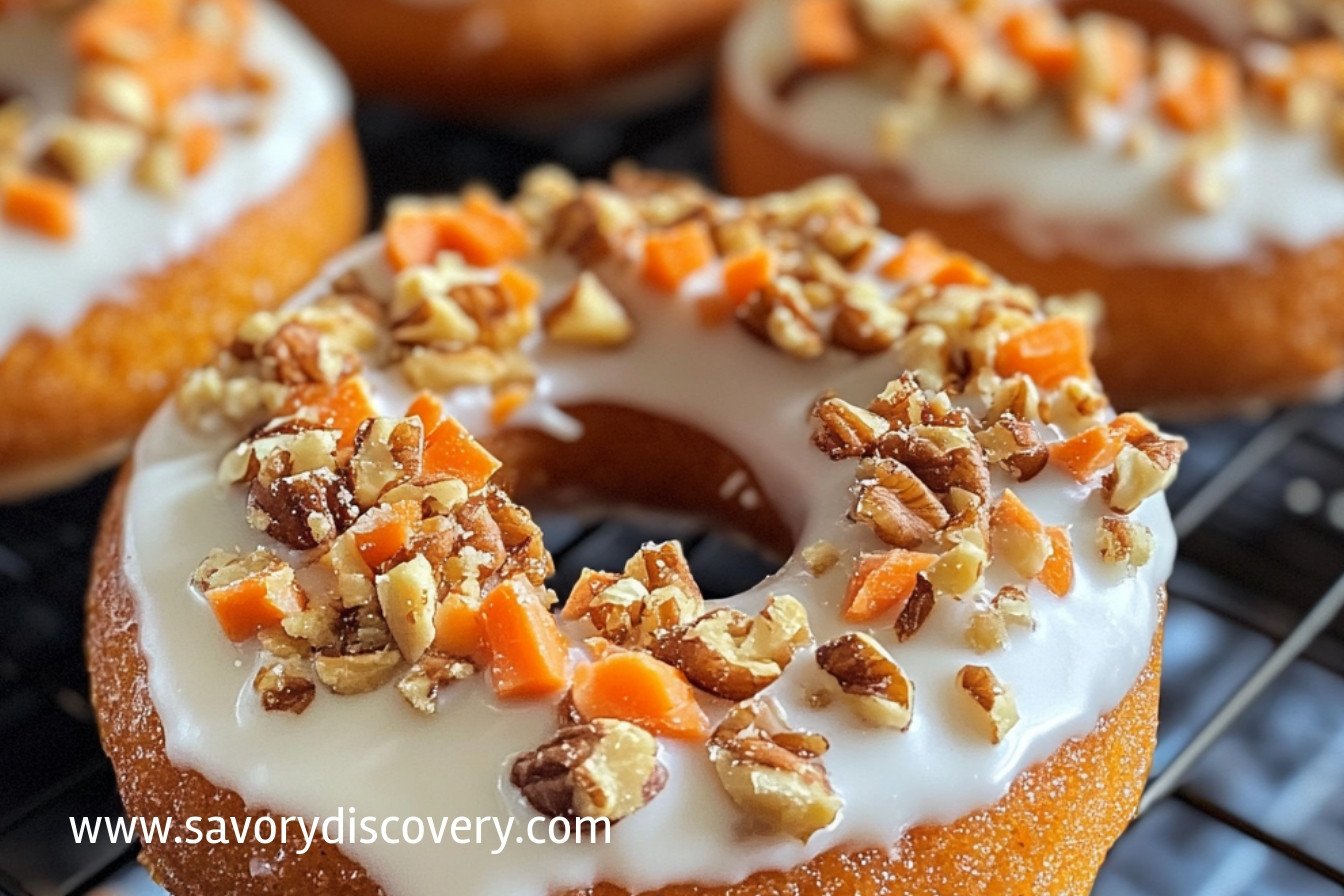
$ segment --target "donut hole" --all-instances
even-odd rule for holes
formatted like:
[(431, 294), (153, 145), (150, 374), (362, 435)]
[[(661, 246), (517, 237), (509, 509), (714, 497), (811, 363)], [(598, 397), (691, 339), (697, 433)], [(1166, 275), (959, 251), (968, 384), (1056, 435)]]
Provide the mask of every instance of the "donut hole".
[(569, 442), (534, 429), (508, 429), (485, 441), (505, 464), (496, 479), (520, 503), (536, 511), (543, 523), (554, 519), (569, 533), (590, 532), (604, 519), (624, 520), (628, 525), (613, 527), (600, 538), (582, 539), (572, 549), (547, 543), (557, 555), (557, 574), (550, 583), (563, 598), (583, 565), (618, 570), (645, 540), (683, 539), (693, 571), (707, 598), (727, 597), (749, 587), (774, 570), (794, 548), (794, 537), (743, 459), (706, 432), (689, 425), (624, 406), (595, 403), (563, 408), (583, 425), (582, 437)]
[(1225, 46), (1225, 42), (1220, 40), (1213, 27), (1199, 17), (1173, 3), (1160, 0), (1068, 0), (1060, 5), (1069, 17), (1075, 17), (1090, 13), (1103, 13), (1133, 22), (1154, 38), (1164, 35), (1175, 35), (1206, 46)]

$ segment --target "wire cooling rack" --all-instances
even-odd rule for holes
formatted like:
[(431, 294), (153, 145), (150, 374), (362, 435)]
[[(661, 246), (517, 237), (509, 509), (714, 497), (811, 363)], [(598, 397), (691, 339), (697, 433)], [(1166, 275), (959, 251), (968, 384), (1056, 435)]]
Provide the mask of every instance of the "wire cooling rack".
[[(1344, 893), (1344, 463), (1344, 407), (1291, 409), (1262, 419), (1183, 427), (1193, 445), (1171, 498), (1183, 544), (1171, 585), (1160, 737), (1153, 777), (1139, 817), (1103, 867), (1097, 896), (1339, 896)], [(109, 474), (73, 491), (0, 511), (0, 892), (22, 896), (154, 894), (127, 846), (73, 844), (68, 817), (114, 815), (120, 811), (110, 769), (99, 748), (89, 706), (80, 643), (89, 550)], [(447, 191), (475, 178), (509, 190), (520, 173), (541, 160), (556, 160), (583, 174), (601, 174), (617, 157), (711, 176), (709, 128), (703, 97), (633, 122), (579, 124), (546, 138), (452, 127), (387, 107), (362, 108), (358, 124), (372, 171), (375, 208), (398, 191)], [(548, 513), (540, 517), (557, 562), (557, 585), (563, 592), (582, 567), (619, 564), (645, 539), (681, 538), (707, 595), (733, 593), (771, 571), (767, 562), (741, 543), (683, 519), (619, 512), (600, 517)]]

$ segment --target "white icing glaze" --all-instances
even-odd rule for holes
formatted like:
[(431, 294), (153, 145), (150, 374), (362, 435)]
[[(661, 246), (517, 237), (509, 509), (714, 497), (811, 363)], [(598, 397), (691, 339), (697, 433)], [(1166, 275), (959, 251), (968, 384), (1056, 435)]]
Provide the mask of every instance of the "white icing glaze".
[[(784, 705), (792, 724), (823, 731), (833, 746), (824, 761), (845, 804), (841, 821), (806, 843), (742, 832), (742, 817), (722, 791), (700, 744), (663, 742), (670, 784), (649, 806), (615, 826), (611, 845), (559, 846), (512, 843), (496, 857), (489, 846), (343, 846), (392, 896), (432, 896), (449, 880), (459, 896), (505, 893), (533, 896), (607, 879), (637, 891), (681, 881), (728, 883), (761, 869), (788, 867), (836, 846), (889, 846), (915, 822), (947, 822), (1001, 798), (1015, 777), (1072, 738), (1087, 734), (1125, 695), (1146, 661), (1159, 617), (1156, 593), (1171, 569), (1175, 538), (1163, 499), (1150, 499), (1136, 515), (1157, 536), (1157, 556), (1134, 577), (1102, 564), (1092, 546), (1101, 499), (1052, 470), (1016, 490), (1046, 523), (1072, 525), (1077, 553), (1077, 586), (1063, 601), (1031, 586), (1038, 627), (988, 659), (999, 676), (1014, 687), (1023, 720), (997, 748), (989, 744), (968, 701), (953, 685), (957, 668), (978, 658), (963, 639), (971, 602), (942, 601), (916, 638), (895, 646), (889, 624), (877, 632), (916, 685), (915, 722), (907, 733), (865, 729), (837, 707), (817, 712), (804, 706), (803, 683), (818, 671), (809, 653), (799, 654), (782, 679), (766, 691)], [(258, 661), (254, 645), (235, 646), (222, 637), (209, 609), (188, 583), (195, 565), (214, 546), (249, 548), (267, 540), (244, 524), (241, 493), (215, 485), (215, 465), (237, 436), (192, 435), (170, 406), (160, 411), (138, 444), (125, 514), (125, 569), (136, 595), (151, 696), (164, 725), (169, 758), (242, 795), (250, 807), (325, 818), (344, 806), (372, 816), (534, 816), (506, 780), (511, 759), (547, 739), (556, 727), (554, 700), (502, 706), (492, 699), (482, 675), (449, 688), (435, 717), (419, 716), (391, 688), (346, 699), (324, 693), (299, 717), (261, 711), (250, 686)], [(795, 361), (732, 326), (704, 330), (688, 302), (647, 295), (626, 268), (601, 271), (637, 320), (636, 338), (626, 349), (608, 353), (543, 344), (530, 346), (542, 372), (534, 421), (554, 413), (553, 406), (600, 399), (695, 423), (745, 458), (803, 547), (825, 537), (845, 555), (832, 571), (814, 579), (795, 555), (778, 574), (729, 602), (755, 613), (770, 593), (792, 593), (807, 605), (819, 640), (842, 632), (839, 604), (856, 552), (881, 547), (867, 530), (846, 520), (854, 462), (831, 462), (809, 442), (808, 408), (825, 387), (864, 403), (901, 370), (891, 354), (860, 360), (838, 351), (812, 363)], [(373, 377), (380, 412), (402, 413), (411, 394), (396, 376)], [(353, 263), (375, 273), (382, 267), (379, 244), (369, 240), (333, 266), (332, 274)], [(684, 299), (722, 289), (718, 267), (691, 277)], [(482, 402), (468, 394), (450, 400), (452, 411), (474, 427)], [(562, 269), (550, 276), (543, 302), (554, 301), (568, 281)], [(716, 718), (727, 704), (706, 699), (705, 707)]]
[[(321, 48), (284, 12), (267, 0), (261, 0), (246, 55), (261, 68), (278, 74), (268, 123), (255, 136), (228, 135), (216, 161), (171, 201), (134, 185), (128, 165), (79, 191), (79, 230), (70, 242), (54, 242), (9, 225), (0, 225), (0, 353), (29, 327), (58, 334), (76, 323), (95, 300), (118, 298), (137, 275), (153, 272), (186, 255), (223, 230), (243, 212), (278, 192), (299, 174), (319, 144), (348, 113), (349, 97), (341, 75)], [(0, 84), (32, 96), (39, 118), (37, 130), (49, 129), (71, 104), (74, 64), (62, 51), (65, 45), (58, 21), (18, 15), (0, 18)]]
[[(1077, 138), (1060, 110), (1042, 103), (1007, 117), (949, 101), (944, 117), (932, 131), (921, 134), (900, 169), (921, 199), (949, 208), (995, 207), (1012, 236), (1025, 250), (1045, 259), (1067, 251), (1115, 265), (1145, 262), (1178, 266), (1212, 266), (1246, 260), (1267, 243), (1303, 250), (1344, 232), (1344, 179), (1325, 133), (1291, 131), (1259, 109), (1250, 108), (1236, 145), (1220, 161), (1229, 189), (1229, 202), (1211, 214), (1193, 214), (1175, 199), (1170, 181), (1179, 146), (1173, 133), (1157, 133), (1152, 153), (1138, 159), (1125, 156), (1123, 144), (1133, 112), (1119, 109), (1090, 142)], [(746, 13), (729, 36), (726, 54), (727, 75), (738, 99), (760, 120), (810, 148), (856, 166), (885, 166), (877, 143), (877, 124), (891, 97), (875, 83), (849, 73), (811, 75), (783, 102), (772, 89), (795, 63), (782, 2), (765, 0)], [(1220, 0), (1177, 0), (1179, 5), (1236, 44), (1250, 24)]]

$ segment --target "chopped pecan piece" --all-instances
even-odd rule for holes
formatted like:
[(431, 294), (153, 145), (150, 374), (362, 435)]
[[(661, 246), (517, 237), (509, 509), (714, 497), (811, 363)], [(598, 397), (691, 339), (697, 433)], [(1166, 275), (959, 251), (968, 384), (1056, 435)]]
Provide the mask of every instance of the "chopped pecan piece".
[(1121, 449), (1112, 471), (1102, 478), (1102, 494), (1110, 509), (1121, 514), (1133, 513), (1147, 498), (1166, 489), (1176, 477), (1180, 458), (1187, 446), (1185, 440), (1152, 435), (1126, 445)]
[(916, 577), (916, 583), (911, 595), (900, 612), (895, 624), (895, 630), (898, 641), (903, 643), (913, 637), (923, 625), (933, 608), (936, 601), (934, 588), (924, 573)]
[(1134, 570), (1145, 565), (1151, 558), (1154, 547), (1153, 534), (1148, 527), (1121, 517), (1106, 516), (1100, 520), (1097, 532), (1097, 544), (1101, 558), (1107, 563), (1126, 566)]
[(393, 648), (369, 653), (331, 656), (319, 655), (314, 659), (318, 679), (334, 693), (342, 695), (355, 695), (370, 692), (381, 687), (390, 681), (401, 661), (401, 655)]
[(316, 693), (315, 684), (302, 663), (292, 660), (277, 660), (264, 663), (253, 680), (253, 688), (260, 696), (261, 704), (266, 711), (288, 712), (297, 715), (303, 713), (311, 703)]
[(849, 632), (818, 647), (816, 653), (818, 665), (837, 683), (846, 701), (855, 713), (872, 725), (905, 731), (909, 726), (913, 716), (914, 685), (885, 649), (868, 634)]
[(825, 344), (818, 330), (800, 284), (793, 278), (781, 277), (751, 295), (738, 311), (738, 318), (749, 331), (796, 358), (807, 360), (818, 358), (824, 353)]
[(477, 669), (473, 664), (463, 659), (445, 656), (431, 651), (422, 655), (397, 683), (398, 690), (413, 708), (424, 714), (434, 714), (437, 709), (437, 696), (441, 688), (454, 682), (467, 679), (476, 673)]
[(585, 271), (561, 301), (544, 316), (545, 329), (548, 336), (558, 342), (591, 347), (606, 348), (623, 345), (633, 336), (634, 326), (626, 310), (594, 274)]
[(249, 524), (291, 548), (306, 549), (330, 541), (351, 525), (357, 517), (358, 510), (345, 478), (328, 469), (318, 469), (282, 477), (266, 482), (260, 475), (252, 484), (248, 499), (247, 516)]
[(998, 744), (1019, 721), (1015, 700), (1009, 688), (1000, 682), (988, 667), (976, 665), (966, 665), (957, 673), (957, 684), (971, 699), (988, 724), (989, 737), (992, 743)]
[(817, 402), (812, 413), (817, 422), (813, 435), (814, 444), (833, 459), (862, 456), (873, 451), (878, 441), (890, 428), (887, 421), (875, 413), (858, 407), (836, 397), (828, 396)]
[(411, 417), (402, 419), (377, 417), (362, 422), (355, 436), (353, 456), (350, 461), (350, 477), (356, 502), (363, 508), (372, 507), (390, 488), (420, 476), (424, 442), (422, 426), (419, 418)]
[(975, 435), (985, 451), (987, 461), (992, 464), (999, 464), (1011, 474), (1016, 481), (1024, 482), (1034, 478), (1044, 470), (1049, 460), (1049, 450), (1041, 439), (1034, 425), (1011, 415), (1004, 415), (988, 427)]
[(417, 555), (396, 566), (376, 578), (377, 597), (390, 632), (403, 658), (413, 663), (420, 659), (434, 638), (434, 612), (437, 600), (437, 586), (432, 568), (424, 555)]
[(544, 815), (555, 817), (606, 818), (616, 822), (642, 808), (658, 795), (666, 783), (667, 770), (658, 760), (656, 740), (647, 731), (628, 722), (611, 719), (598, 719), (591, 722), (562, 728), (551, 740), (516, 760), (511, 770), (511, 780), (531, 805)]

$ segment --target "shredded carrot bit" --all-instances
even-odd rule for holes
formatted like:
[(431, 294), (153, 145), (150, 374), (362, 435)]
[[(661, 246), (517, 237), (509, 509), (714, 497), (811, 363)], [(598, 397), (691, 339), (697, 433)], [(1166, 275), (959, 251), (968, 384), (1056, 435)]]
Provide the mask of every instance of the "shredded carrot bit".
[(856, 61), (860, 56), (862, 45), (860, 37), (846, 0), (795, 0), (791, 8), (791, 28), (795, 47), (802, 62), (811, 69), (822, 69), (844, 67)]
[(0, 205), (5, 219), (14, 224), (53, 239), (66, 240), (74, 234), (76, 227), (76, 206), (74, 189), (64, 182), (38, 175), (25, 174), (13, 176), (4, 182)]
[(1045, 5), (1018, 9), (1009, 13), (1002, 25), (1003, 35), (1011, 50), (1043, 78), (1052, 81), (1061, 81), (1071, 76), (1077, 68), (1079, 53), (1077, 43), (1060, 13), (1051, 7)]
[(353, 376), (334, 386), (327, 384), (313, 384), (296, 387), (291, 393), (283, 410), (286, 415), (301, 412), (312, 417), (319, 425), (339, 430), (341, 434), (339, 445), (343, 448), (352, 447), (359, 426), (366, 420), (376, 415), (366, 383), (362, 377)]
[(1047, 320), (1012, 335), (998, 347), (995, 359), (995, 369), (1002, 377), (1020, 373), (1031, 377), (1040, 388), (1051, 389), (1070, 376), (1089, 378), (1092, 374), (1090, 359), (1090, 341), (1085, 325), (1074, 317), (1058, 316)]
[(925, 49), (939, 52), (945, 56), (955, 72), (960, 76), (970, 70), (983, 48), (982, 33), (971, 16), (952, 10), (936, 10), (925, 14), (922, 19)]
[(1209, 130), (1225, 122), (1240, 101), (1241, 84), (1236, 63), (1227, 53), (1199, 48), (1193, 50), (1193, 67), (1189, 77), (1183, 83), (1164, 86), (1158, 97), (1158, 105), (1165, 117), (1175, 126), (1188, 132), (1199, 132)]
[(530, 386), (522, 384), (510, 384), (503, 387), (493, 398), (490, 411), (491, 424), (498, 428), (504, 426), (531, 398), (532, 390)]
[(733, 305), (741, 305), (752, 293), (768, 284), (774, 276), (774, 258), (768, 249), (762, 247), (731, 256), (725, 260), (724, 269), (725, 292), (728, 299)]
[(666, 292), (675, 292), (689, 275), (709, 264), (715, 257), (714, 245), (707, 226), (702, 221), (692, 220), (649, 235), (646, 240), (643, 267), (643, 277), (650, 284)]
[(1067, 529), (1059, 526), (1047, 527), (1046, 532), (1051, 542), (1052, 550), (1038, 578), (1052, 594), (1058, 597), (1065, 597), (1072, 588), (1074, 577), (1074, 565), (1071, 541)]
[(218, 127), (205, 123), (199, 123), (185, 129), (181, 137), (181, 145), (184, 167), (187, 174), (194, 177), (202, 172), (211, 164), (217, 155), (222, 142), (222, 133)]

